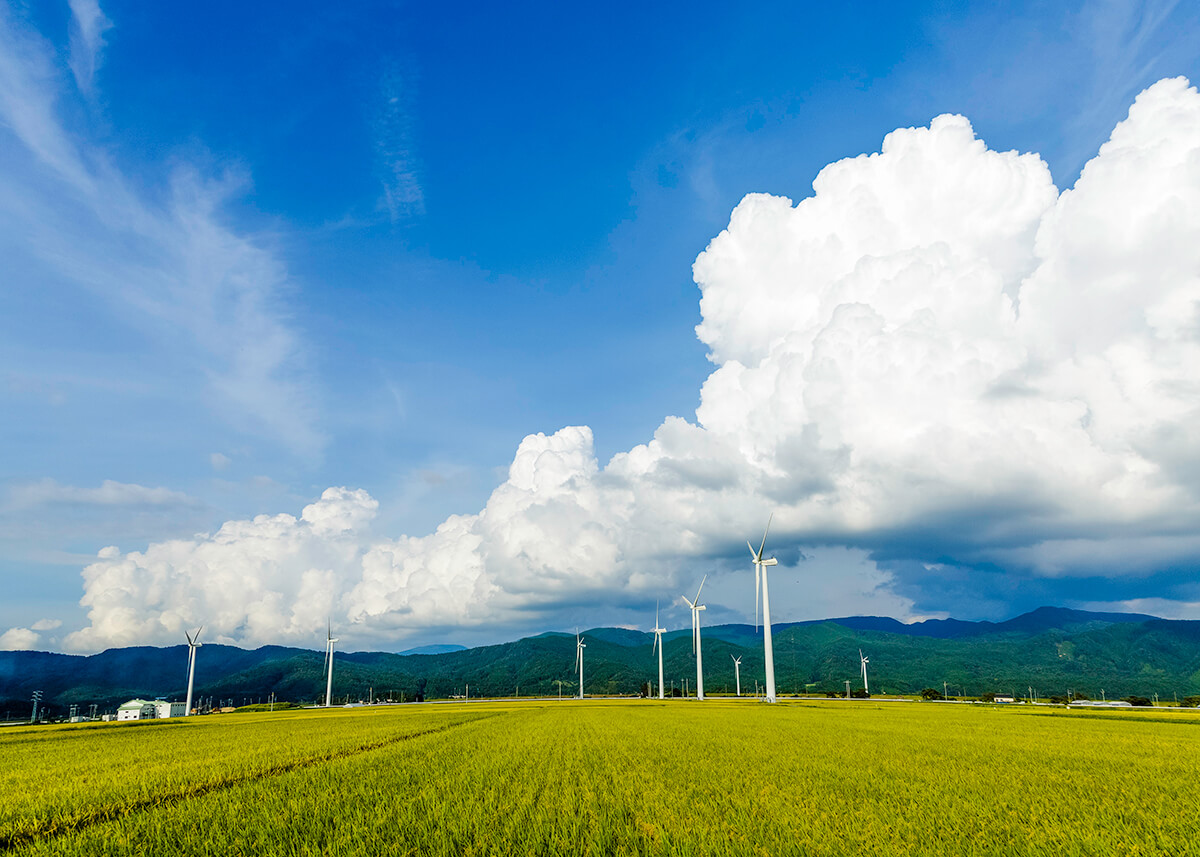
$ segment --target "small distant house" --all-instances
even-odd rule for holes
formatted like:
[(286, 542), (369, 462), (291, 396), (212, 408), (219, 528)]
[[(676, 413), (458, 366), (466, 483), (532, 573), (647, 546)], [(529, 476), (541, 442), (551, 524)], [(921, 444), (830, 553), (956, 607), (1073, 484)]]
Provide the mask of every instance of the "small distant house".
[(1004, 704), (1011, 704), (1015, 702), (1015, 698), (1011, 696), (997, 696), (993, 699), (995, 703)]
[(117, 710), (117, 720), (122, 721), (171, 718), (185, 716), (186, 702), (171, 702), (160, 700), (149, 701), (140, 699), (135, 699), (122, 704)]
[(186, 702), (177, 702), (155, 701), (156, 712), (156, 717), (161, 718), (180, 717), (186, 714)]
[(156, 702), (134, 698), (118, 707), (116, 721), (125, 721), (153, 719), (158, 716)]

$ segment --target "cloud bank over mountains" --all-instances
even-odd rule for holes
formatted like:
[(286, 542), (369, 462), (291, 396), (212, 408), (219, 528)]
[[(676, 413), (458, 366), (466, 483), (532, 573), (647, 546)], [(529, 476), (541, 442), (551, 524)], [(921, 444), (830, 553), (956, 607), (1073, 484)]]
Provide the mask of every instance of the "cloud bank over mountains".
[[(108, 547), (82, 573), (90, 625), (63, 638), (67, 649), (90, 651), (113, 645), (177, 642), (184, 627), (205, 624), (207, 638), (243, 644), (311, 642), (329, 615), (351, 645), (376, 644), (448, 629), (538, 625), (583, 604), (603, 608), (664, 596), (700, 562), (746, 571), (745, 543), (773, 511), (781, 577), (800, 562), (798, 551), (824, 546), (865, 552), (881, 563), (858, 563), (859, 583), (844, 581), (846, 613), (880, 604), (903, 619), (921, 610), (883, 563), (913, 560), (933, 575), (941, 565), (999, 567), (1018, 577), (1144, 574), (1200, 559), (1200, 244), (1200, 94), (1183, 79), (1168, 79), (1145, 90), (1071, 189), (1060, 193), (1038, 155), (990, 151), (963, 116), (939, 115), (928, 127), (899, 129), (886, 136), (879, 152), (831, 163), (813, 181), (814, 195), (799, 202), (767, 194), (749, 194), (694, 264), (703, 318), (696, 331), (716, 367), (703, 386), (694, 422), (669, 416), (649, 441), (600, 464), (584, 425), (524, 438), (504, 480), (478, 514), (452, 516), (429, 535), (390, 537), (371, 528), (378, 504), (365, 491), (331, 487), (301, 512), (228, 522), (216, 532), (124, 553)], [(10, 629), (3, 641), (29, 643), (31, 629)]]

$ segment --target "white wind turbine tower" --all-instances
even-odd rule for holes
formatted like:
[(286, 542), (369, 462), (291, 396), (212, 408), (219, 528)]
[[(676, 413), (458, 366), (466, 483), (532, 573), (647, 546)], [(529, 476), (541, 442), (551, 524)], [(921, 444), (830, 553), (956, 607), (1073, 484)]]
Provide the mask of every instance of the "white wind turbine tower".
[(331, 624), (327, 629), (326, 658), (328, 670), (327, 679), (327, 690), (326, 694), (325, 707), (331, 707), (334, 644), (338, 642), (338, 638), (333, 638), (331, 634)]
[(864, 692), (869, 695), (869, 689), (867, 675), (867, 665), (870, 659), (866, 657), (860, 648), (860, 656), (862, 676), (864, 684)]
[(735, 657), (731, 654), (731, 659), (733, 659), (735, 667), (736, 696), (740, 697), (740, 668), (741, 656)]
[(707, 576), (705, 575), (699, 587), (694, 601), (689, 601), (686, 596), (682, 596), (692, 611), (693, 637), (693, 648), (696, 659), (697, 675), (697, 700), (704, 700), (703, 677), (699, 612), (705, 610), (706, 606), (699, 603), (699, 596)]
[(761, 589), (764, 637), (764, 651), (766, 682), (766, 701), (772, 703), (776, 701), (775, 681), (767, 573), (766, 568), (777, 565), (777, 560), (773, 558), (763, 559), (765, 542), (773, 515), (769, 519), (760, 547), (756, 552), (750, 542), (747, 543), (752, 555), (755, 568), (756, 600), (756, 626), (757, 628), (759, 590)]
[(583, 638), (577, 635), (577, 658), (576, 665), (578, 669), (579, 677), (579, 699), (584, 699), (583, 682), (583, 666), (584, 650), (586, 646), (583, 642)]
[(188, 641), (189, 652), (188, 657), (188, 677), (186, 703), (184, 716), (190, 716), (192, 705), (195, 661), (196, 653), (196, 649), (202, 645), (199, 641), (199, 637), (202, 630), (202, 625), (195, 633), (194, 637), (185, 631), (185, 636)]
[(658, 653), (658, 696), (660, 700), (664, 698), (662, 635), (666, 629), (659, 626), (659, 616), (658, 607), (656, 604), (656, 616), (655, 627), (653, 631), (655, 638), (652, 648), (652, 654), (656, 646)]

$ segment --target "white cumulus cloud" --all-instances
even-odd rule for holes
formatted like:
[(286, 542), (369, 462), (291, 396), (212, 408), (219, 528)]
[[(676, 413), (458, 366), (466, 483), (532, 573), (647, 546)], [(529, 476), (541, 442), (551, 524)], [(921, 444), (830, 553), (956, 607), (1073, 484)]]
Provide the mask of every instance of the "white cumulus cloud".
[(41, 637), (36, 631), (26, 628), (12, 627), (0, 635), (0, 651), (24, 651), (35, 650)]
[(388, 538), (369, 530), (375, 502), (363, 492), (332, 488), (302, 513), (229, 522), (219, 532), (126, 554), (107, 550), (83, 572), (91, 625), (68, 639), (73, 648), (173, 639), (200, 620), (227, 640), (248, 643), (310, 639), (331, 613), (353, 639), (380, 641), (425, 629), (518, 623), (584, 604), (598, 611), (661, 593), (713, 566), (746, 570), (743, 540), (759, 533), (768, 510), (775, 510), (777, 546), (821, 545), (829, 565), (785, 559), (775, 579), (822, 590), (811, 602), (834, 614), (840, 605), (878, 605), (903, 618), (918, 615), (893, 576), (862, 552), (922, 560), (1001, 564), (1019, 575), (1116, 574), (1136, 548), (1144, 561), (1196, 562), (1194, 523), (1200, 510), (1200, 240), (1200, 95), (1182, 79), (1162, 81), (1143, 93), (1071, 190), (1060, 193), (1037, 155), (990, 151), (963, 116), (946, 116), (886, 135), (880, 152), (839, 161), (821, 171), (804, 201), (754, 193), (744, 199), (693, 267), (703, 314), (697, 332), (716, 367), (703, 387), (695, 422), (668, 417), (651, 440), (600, 465), (586, 426), (522, 441), (506, 478), (478, 514), (452, 517), (427, 536)]

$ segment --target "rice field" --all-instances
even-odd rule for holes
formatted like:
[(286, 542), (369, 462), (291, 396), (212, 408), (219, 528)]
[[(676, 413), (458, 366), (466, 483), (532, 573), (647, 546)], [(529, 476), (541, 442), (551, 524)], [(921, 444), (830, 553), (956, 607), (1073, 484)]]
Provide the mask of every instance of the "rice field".
[(623, 702), (420, 704), (382, 708), (231, 715), (144, 724), (18, 729), (0, 733), (0, 852), (15, 854), (486, 854), (1200, 854), (1200, 717), (1190, 714), (1042, 711), (1005, 707), (883, 703)]

